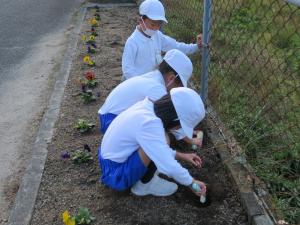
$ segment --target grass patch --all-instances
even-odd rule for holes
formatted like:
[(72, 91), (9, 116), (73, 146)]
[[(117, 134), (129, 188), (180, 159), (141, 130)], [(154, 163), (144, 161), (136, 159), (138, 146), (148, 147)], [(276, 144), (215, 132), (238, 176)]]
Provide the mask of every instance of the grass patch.
[[(209, 97), (222, 119), (233, 132), (244, 149), (249, 161), (259, 176), (265, 181), (278, 209), (284, 213), (284, 219), (290, 223), (295, 224), (300, 223), (300, 111), (300, 9), (283, 1), (262, 0), (234, 1), (214, 1), (212, 13), (213, 17), (212, 24), (211, 57), (209, 80)], [(193, 41), (196, 34), (201, 32), (202, 13), (203, 7), (199, 1), (192, 0), (184, 1), (165, 1), (167, 8), (167, 18), (169, 22), (163, 31), (181, 41)], [(199, 66), (197, 65), (195, 69), (199, 75)]]

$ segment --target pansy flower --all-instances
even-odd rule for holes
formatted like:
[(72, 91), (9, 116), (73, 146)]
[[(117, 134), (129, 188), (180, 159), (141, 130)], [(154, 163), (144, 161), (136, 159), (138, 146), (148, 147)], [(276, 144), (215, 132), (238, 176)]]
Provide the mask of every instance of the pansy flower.
[(84, 144), (84, 149), (89, 152), (91, 152), (91, 149), (88, 144)]
[(94, 80), (95, 79), (95, 75), (93, 71), (89, 71), (85, 73), (85, 78), (88, 80)]
[(90, 45), (96, 49), (97, 47), (95, 43), (91, 43)]
[(89, 40), (94, 41), (95, 40), (95, 36), (94, 35), (90, 35), (89, 38)]
[(63, 151), (61, 154), (61, 158), (63, 159), (67, 159), (70, 158), (70, 153), (67, 151)]
[(96, 51), (93, 47), (89, 46), (88, 45), (88, 50), (87, 48), (88, 53), (95, 54), (96, 52)]
[(85, 56), (83, 59), (84, 62), (87, 63), (90, 61), (90, 56)]
[(71, 217), (68, 211), (67, 210), (62, 214), (63, 222), (64, 224), (67, 225), (75, 225), (75, 218)]
[(95, 62), (91, 60), (88, 62), (89, 67), (90, 66), (95, 66)]
[(98, 21), (94, 18), (93, 18), (89, 20), (89, 24), (93, 26), (94, 27), (100, 26), (99, 25)]
[(95, 32), (92, 32), (91, 34), (96, 37), (97, 36), (99, 35)]

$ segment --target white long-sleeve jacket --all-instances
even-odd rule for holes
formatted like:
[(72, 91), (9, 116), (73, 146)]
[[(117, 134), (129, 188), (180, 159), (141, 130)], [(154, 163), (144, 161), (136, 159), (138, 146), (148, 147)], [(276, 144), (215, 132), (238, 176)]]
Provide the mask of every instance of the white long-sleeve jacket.
[(178, 182), (184, 185), (190, 185), (192, 182), (192, 178), (187, 169), (183, 168), (179, 162), (175, 158), (176, 152), (168, 146), (165, 136), (165, 131), (161, 119), (155, 115), (153, 103), (147, 98), (137, 103), (122, 113), (111, 123), (104, 136), (101, 145), (101, 154), (102, 158), (111, 160), (120, 163), (125, 162), (128, 157), (140, 148), (142, 148), (147, 155), (155, 164), (159, 172), (160, 172), (174, 179)]
[(159, 31), (150, 38), (145, 36), (136, 28), (132, 35), (127, 39), (124, 50), (122, 58), (122, 65), (123, 77), (126, 79), (136, 76), (141, 75), (156, 69), (161, 61), (161, 53), (166, 52), (172, 49), (177, 49), (188, 55), (194, 53), (199, 50), (197, 44), (188, 44), (181, 42), (177, 42), (175, 39), (168, 36)]

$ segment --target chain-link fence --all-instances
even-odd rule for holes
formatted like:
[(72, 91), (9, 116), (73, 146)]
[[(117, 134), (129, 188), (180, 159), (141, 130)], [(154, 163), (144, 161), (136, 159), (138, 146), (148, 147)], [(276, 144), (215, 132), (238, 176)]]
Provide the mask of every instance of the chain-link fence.
[[(214, 109), (226, 125), (234, 134), (256, 172), (265, 182), (276, 203), (276, 207), (284, 213), (285, 220), (295, 224), (300, 223), (300, 73), (300, 6), (296, 6), (297, 1), (271, 0), (219, 0), (212, 3), (210, 57), (208, 87), (208, 98)], [(202, 32), (203, 1), (197, 0), (164, 0), (169, 23), (164, 27), (164, 32), (182, 41), (188, 42), (194, 41), (197, 34)], [(200, 60), (199, 56), (194, 56), (195, 74), (200, 76)], [(197, 81), (200, 87), (198, 76)]]

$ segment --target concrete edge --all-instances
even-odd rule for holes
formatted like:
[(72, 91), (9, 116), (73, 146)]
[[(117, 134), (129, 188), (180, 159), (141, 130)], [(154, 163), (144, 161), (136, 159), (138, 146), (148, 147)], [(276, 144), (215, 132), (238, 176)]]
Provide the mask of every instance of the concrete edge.
[[(222, 161), (224, 165), (238, 189), (243, 206), (247, 212), (249, 225), (273, 225), (277, 224), (275, 217), (273, 213), (268, 205), (264, 199), (265, 199), (268, 194), (267, 191), (262, 191), (263, 195), (262, 193), (259, 197), (256, 189), (256, 185), (261, 185), (262, 182), (256, 177), (253, 171), (251, 166), (246, 162), (244, 157), (239, 155), (232, 155), (230, 152), (230, 143), (226, 143), (225, 139), (231, 143), (233, 136), (231, 132), (227, 131), (223, 132), (225, 128), (223, 124), (221, 124), (222, 135), (219, 128), (221, 121), (212, 106), (208, 102), (207, 111), (207, 117), (205, 123), (207, 127), (207, 133), (208, 137), (212, 142), (216, 150), (219, 154)], [(234, 148), (241, 154), (241, 147), (235, 144)], [(262, 187), (259, 188), (262, 190)]]
[(76, 16), (77, 20), (74, 28), (69, 38), (68, 46), (63, 60), (59, 70), (56, 76), (56, 80), (52, 94), (49, 101), (47, 110), (44, 115), (38, 131), (36, 139), (32, 147), (32, 157), (23, 177), (17, 194), (14, 203), (13, 207), (10, 212), (8, 225), (27, 225), (30, 223), (40, 185), (45, 163), (47, 157), (48, 149), (47, 150), (48, 145), (51, 141), (55, 124), (56, 121), (59, 115), (60, 107), (62, 101), (65, 88), (67, 83), (71, 68), (73, 58), (76, 52), (76, 48), (78, 41), (78, 35), (80, 34), (82, 23), (83, 23), (87, 8), (83, 6), (79, 9), (79, 16)]

